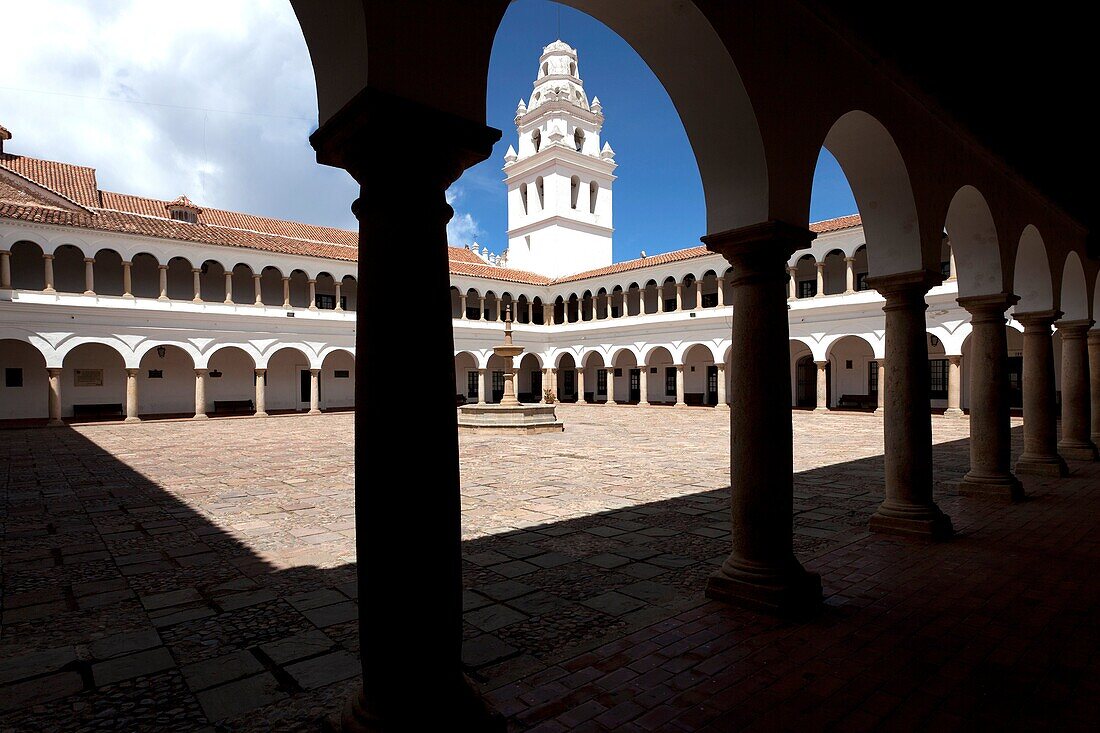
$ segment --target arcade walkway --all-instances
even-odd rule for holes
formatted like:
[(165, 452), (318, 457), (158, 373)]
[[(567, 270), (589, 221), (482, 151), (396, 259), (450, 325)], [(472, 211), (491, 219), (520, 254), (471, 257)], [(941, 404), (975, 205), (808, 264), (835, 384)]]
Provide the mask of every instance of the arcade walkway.
[[(515, 730), (659, 730), (888, 729), (973, 727), (1083, 729), (1100, 696), (1096, 518), (1100, 513), (1100, 465), (1073, 464), (1069, 480), (1024, 480), (1032, 500), (1016, 506), (955, 497), (947, 484), (966, 466), (966, 422), (934, 417), (937, 499), (960, 533), (954, 541), (933, 546), (863, 532), (879, 496), (882, 420), (871, 415), (795, 413), (796, 549), (808, 568), (822, 574), (827, 606), (816, 620), (795, 624), (704, 601), (702, 586), (714, 563), (727, 555), (726, 415), (708, 409), (561, 407), (566, 433), (519, 440), (463, 436), (465, 663)], [(357, 686), (350, 414), (236, 420), (0, 431), (3, 621), (0, 643), (0, 730), (314, 730)]]

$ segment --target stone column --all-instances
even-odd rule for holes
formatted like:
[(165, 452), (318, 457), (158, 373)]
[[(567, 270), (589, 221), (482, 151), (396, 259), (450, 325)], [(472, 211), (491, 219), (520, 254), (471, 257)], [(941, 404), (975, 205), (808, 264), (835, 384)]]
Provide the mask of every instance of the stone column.
[(955, 255), (953, 247), (949, 248), (949, 274), (946, 280), (949, 281), (953, 281), (957, 280), (957, 273)]
[(257, 368), (255, 371), (255, 417), (268, 417), (269, 415), (266, 410), (266, 368), (262, 369)]
[(54, 273), (53, 266), (54, 254), (43, 254), (44, 266), (44, 285), (43, 292), (50, 293), (56, 292), (54, 282)]
[(533, 324), (533, 307), (532, 303), (529, 299), (526, 303), (527, 324)]
[[(601, 300), (601, 296), (598, 294), (594, 296), (594, 320), (605, 320), (607, 313), (607, 309), (606, 306), (603, 313), (601, 316), (600, 304)], [(606, 295), (604, 299), (606, 301)]]
[(159, 279), (159, 292), (158, 300), (164, 301), (169, 300), (167, 293), (167, 275), (168, 265), (158, 265)]
[(816, 397), (815, 412), (828, 412), (828, 361), (815, 361), (816, 369)]
[(702, 309), (702, 299), (703, 295), (702, 284), (702, 280), (696, 280), (694, 284), (695, 286), (695, 303), (692, 310), (698, 310)]
[(233, 298), (232, 271), (227, 271), (224, 273), (225, 283), (225, 294), (224, 304), (233, 304)]
[(639, 391), (639, 401), (638, 406), (649, 406), (648, 395), (649, 368), (643, 364), (640, 368)]
[(868, 283), (885, 298), (886, 357), (891, 367), (885, 374), (885, 419), (885, 499), (869, 522), (872, 531), (921, 536), (938, 539), (950, 536), (953, 530), (950, 519), (936, 505), (932, 496), (932, 437), (928, 395), (930, 391), (925, 312), (927, 307), (924, 296), (931, 286), (940, 281), (940, 274), (928, 271), (915, 271), (871, 278)]
[(548, 404), (546, 400), (545, 394), (548, 383), (548, 370), (544, 368), (540, 371), (542, 379), (539, 394), (539, 399), (538, 404)]
[(195, 414), (193, 419), (198, 420), (207, 419), (205, 387), (207, 373), (205, 369), (195, 369), (196, 378), (195, 383)]
[(11, 289), (10, 250), (0, 250), (0, 288), (5, 289)]
[(316, 279), (308, 279), (309, 295), (309, 302), (308, 309), (316, 311), (317, 310), (316, 299)]
[(126, 369), (126, 415), (125, 422), (131, 423), (140, 421), (138, 403), (138, 369)]
[(816, 270), (816, 293), (815, 297), (824, 297), (824, 273), (825, 261), (819, 261), (815, 262)]
[(132, 262), (128, 261), (122, 261), (123, 271), (123, 288), (124, 290), (123, 297), (128, 298), (134, 298), (132, 291)]
[(725, 303), (724, 292), (724, 278), (720, 276), (717, 280), (717, 307), (724, 307)]
[(342, 305), (342, 281), (334, 281), (334, 293), (335, 303), (334, 310), (339, 311), (343, 311), (344, 309)]
[(821, 599), (820, 578), (804, 570), (793, 553), (793, 460), (790, 373), (758, 355), (787, 353), (789, 336), (784, 267), (792, 252), (808, 247), (815, 235), (805, 229), (774, 221), (705, 236), (703, 240), (709, 250), (721, 253), (731, 264), (730, 296), (734, 313), (752, 313), (752, 318), (733, 318), (730, 399), (739, 409), (730, 411), (730, 461), (732, 548), (730, 556), (709, 580), (706, 591), (709, 598), (784, 614), (803, 614), (819, 606)]
[(614, 370), (613, 366), (606, 369), (607, 377), (606, 379), (607, 393), (606, 405), (613, 405), (617, 404), (615, 397)]
[(467, 309), (467, 296), (464, 294), (460, 294), (460, 308), (461, 312), (460, 319), (463, 320), (468, 320)]
[(50, 426), (62, 426), (64, 424), (61, 418), (61, 379), (63, 370), (59, 368), (47, 368), (48, 380), (48, 407), (49, 415), (47, 424)]
[(1088, 334), (1087, 341), (1088, 347), (1090, 376), (1091, 426), (1091, 438), (1094, 444), (1100, 445), (1100, 330), (1092, 330)]
[(877, 383), (878, 387), (877, 392), (876, 408), (873, 414), (883, 414), (885, 410), (886, 371), (885, 357), (877, 359), (877, 368), (878, 376)]
[(726, 388), (725, 363), (715, 363), (717, 374), (717, 402), (716, 409), (721, 410), (728, 410), (730, 409), (726, 396)]
[(1055, 388), (1053, 350), (1051, 328), (1054, 321), (1062, 314), (1058, 311), (1048, 311), (1014, 314), (1015, 319), (1024, 326), (1023, 347), (1023, 393), (1024, 449), (1015, 467), (1016, 474), (1033, 474), (1051, 476), (1064, 476), (1069, 473), (1064, 460), (1057, 452), (1057, 419), (1055, 407)]
[(684, 396), (685, 392), (684, 377), (684, 364), (675, 364), (676, 376), (676, 401), (673, 407), (686, 407)]
[[(374, 283), (408, 268), (409, 249), (389, 246), (395, 241), (415, 241), (419, 296), (402, 303), (402, 318), (373, 318), (366, 315), (387, 308), (393, 293), (365, 286), (357, 293), (358, 323), (356, 330), (356, 548), (359, 597), (366, 599), (358, 613), (363, 685), (343, 713), (342, 730), (455, 730), (504, 731), (503, 720), (492, 715), (462, 673), (461, 499), (459, 489), (459, 450), (454, 399), (454, 356), (446, 225), (453, 214), (444, 192), (463, 170), (488, 157), (500, 132), (369, 87), (356, 96), (310, 137), (320, 162), (348, 169), (363, 188), (353, 209), (360, 223), (358, 283)], [(416, 477), (432, 486), (432, 501), (426, 502), (414, 492), (392, 490), (409, 482), (408, 436), (401, 431), (378, 431), (378, 415), (396, 415), (409, 409), (409, 392), (392, 387), (393, 362), (386, 352), (408, 337), (409, 323), (417, 325), (417, 379), (418, 446), (434, 458), (415, 468)], [(378, 145), (397, 128), (412, 139), (430, 141), (420, 146)], [(406, 521), (416, 516), (417, 540), (410, 542)], [(423, 623), (425, 609), (431, 609), (432, 623)]]
[(485, 300), (484, 296), (478, 296), (478, 316), (476, 320), (485, 320), (485, 315), (484, 311), (485, 309)]
[(585, 397), (585, 370), (579, 367), (576, 371), (576, 379), (578, 395), (577, 404), (587, 404)]
[(798, 299), (797, 276), (797, 267), (788, 267), (787, 269), (789, 277), (788, 286), (788, 299), (793, 300)]
[(846, 273), (846, 288), (845, 293), (848, 294), (855, 292), (854, 257), (845, 257)]
[(290, 309), (292, 308), (290, 300), (290, 277), (283, 277), (282, 279), (284, 300), (283, 305), (283, 309)]
[(961, 408), (961, 355), (948, 355), (948, 372), (947, 407), (945, 412), (945, 416), (950, 417), (962, 417), (964, 414)]
[(202, 303), (201, 290), (201, 269), (197, 268), (192, 268), (193, 280), (193, 291), (194, 293), (193, 302), (198, 303)]
[(1057, 323), (1062, 345), (1061, 386), (1061, 438), (1057, 446), (1059, 454), (1065, 459), (1087, 461), (1095, 461), (1098, 457), (1096, 445), (1091, 440), (1091, 410), (1089, 360), (1087, 340), (1089, 330), (1095, 323), (1090, 319), (1077, 320), (1062, 320)]
[(94, 258), (84, 258), (85, 268), (85, 290), (83, 294), (87, 296), (94, 296), (96, 295), (94, 287)]
[(676, 297), (675, 310), (679, 312), (684, 310), (683, 305), (683, 282), (677, 282), (675, 286), (676, 290)]
[(311, 380), (310, 381), (310, 409), (308, 414), (315, 415), (321, 414), (319, 397), (320, 381), (320, 369), (310, 369)]
[(971, 314), (972, 332), (970, 338), (971, 350), (968, 360), (970, 368), (970, 469), (958, 486), (959, 494), (997, 497), (1014, 500), (1023, 499), (1023, 487), (1010, 469), (1010, 451), (1011, 445), (1009, 391), (1007, 371), (1007, 347), (1005, 310), (1019, 300), (1015, 295), (996, 295), (959, 298), (958, 303)]
[(560, 401), (560, 396), (557, 392), (557, 368), (548, 368), (546, 371), (547, 375), (547, 379), (544, 383), (543, 387), (546, 388), (548, 385), (554, 394), (555, 401)]
[(254, 301), (254, 305), (259, 306), (263, 306), (264, 304), (262, 298), (262, 291), (261, 274), (253, 274), (254, 292), (255, 297)]
[(488, 381), (488, 370), (479, 368), (478, 370), (479, 378), (478, 405), (489, 404), (489, 391), (490, 385)]

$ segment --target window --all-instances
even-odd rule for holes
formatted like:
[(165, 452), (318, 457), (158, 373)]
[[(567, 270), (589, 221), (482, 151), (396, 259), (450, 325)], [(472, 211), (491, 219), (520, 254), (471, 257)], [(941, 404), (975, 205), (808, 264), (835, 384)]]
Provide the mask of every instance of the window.
[(527, 183), (521, 183), (519, 191), (520, 193), (521, 201), (524, 214), (528, 213), (528, 206)]
[(350, 370), (340, 370), (338, 369), (334, 371), (334, 378), (339, 379), (346, 379), (350, 378)]
[(499, 392), (502, 393), (504, 389), (504, 371), (493, 371), (491, 376), (492, 382), (492, 391), (495, 393)]
[(715, 293), (702, 295), (702, 307), (707, 308), (713, 308), (718, 306), (718, 292)]
[(850, 370), (853, 369), (853, 360), (849, 360), (851, 359), (845, 361), (845, 366), (846, 370)]
[(193, 224), (197, 224), (197, 216), (196, 212), (179, 209), (170, 210), (170, 218), (174, 220)]
[(805, 298), (814, 297), (817, 293), (817, 285), (816, 280), (804, 280), (798, 282), (798, 298)]
[(5, 368), (5, 387), (12, 388), (19, 388), (23, 386), (23, 372), (22, 368)]
[[(335, 310), (336, 301), (335, 300), (335, 295), (323, 294), (316, 294), (316, 305), (318, 309), (324, 309)], [(340, 302), (341, 308), (346, 310), (346, 296), (341, 296)]]
[(871, 395), (877, 394), (878, 390), (878, 361), (870, 361), (868, 364), (868, 394)]
[(597, 375), (596, 394), (603, 395), (607, 393), (607, 369), (597, 369), (596, 377)]
[(593, 181), (590, 184), (590, 213), (595, 214), (597, 202), (599, 187), (597, 182)]
[(577, 208), (580, 180), (578, 176), (572, 176), (570, 181), (571, 185), (571, 189), (570, 193), (571, 199), (571, 208), (575, 210)]
[(538, 197), (540, 210), (545, 209), (544, 196), (544, 182), (541, 176), (536, 179), (536, 189)]
[(665, 392), (666, 396), (674, 396), (677, 392), (676, 383), (677, 385), (676, 370), (675, 366), (665, 367)]
[(858, 291), (865, 291), (870, 289), (866, 279), (869, 273), (865, 272), (856, 273), (856, 278), (855, 289)]
[(948, 360), (944, 359), (934, 359), (929, 361), (930, 375), (930, 399), (947, 399), (948, 377)]
[(479, 391), (479, 373), (475, 370), (467, 371), (467, 396), (470, 398), (477, 398)]
[(676, 298), (669, 298), (664, 300), (664, 312), (671, 312), (676, 310)]
[(539, 152), (541, 145), (541, 131), (537, 129), (532, 132), (532, 141), (534, 148), (535, 152)]
[(163, 379), (163, 370), (157, 369), (149, 369), (148, 372), (148, 379)]
[[(574, 134), (574, 140), (575, 148), (578, 152), (582, 151), (585, 139), (585, 134), (583, 130), (579, 128), (576, 128)], [(579, 178), (578, 181), (579, 184)]]
[(563, 395), (574, 395), (576, 390), (575, 383), (575, 371), (567, 370), (562, 373), (563, 381)]

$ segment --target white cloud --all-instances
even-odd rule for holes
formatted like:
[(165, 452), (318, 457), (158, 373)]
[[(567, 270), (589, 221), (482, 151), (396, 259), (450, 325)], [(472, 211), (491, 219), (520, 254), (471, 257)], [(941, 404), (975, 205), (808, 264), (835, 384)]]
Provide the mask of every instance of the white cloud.
[(454, 184), (446, 191), (446, 201), (454, 210), (454, 215), (447, 225), (447, 236), (448, 242), (451, 246), (460, 247), (472, 244), (476, 240), (484, 238), (484, 233), (472, 215), (468, 212), (461, 211), (456, 202), (463, 196), (463, 190), (458, 184)]
[(167, 199), (184, 193), (203, 205), (350, 228), (358, 226), (349, 209), (359, 190), (345, 171), (319, 166), (307, 138), (316, 125), (316, 95), (308, 52), (289, 3), (284, 0), (193, 0), (187, 3), (147, 0), (104, 2), (69, 0), (10, 0), (4, 3), (4, 26), (21, 30), (4, 36), (5, 73), (0, 81), (0, 122), (15, 134), (6, 151), (96, 167), (100, 188)]

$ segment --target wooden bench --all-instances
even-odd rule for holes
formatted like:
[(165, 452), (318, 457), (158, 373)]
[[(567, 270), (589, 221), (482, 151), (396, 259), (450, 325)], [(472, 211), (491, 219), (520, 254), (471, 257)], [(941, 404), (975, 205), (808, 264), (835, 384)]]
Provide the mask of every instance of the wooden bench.
[(73, 404), (73, 418), (98, 418), (121, 417), (124, 415), (123, 406), (121, 403), (101, 403), (97, 404)]
[(877, 395), (852, 395), (846, 394), (841, 396), (837, 406), (843, 408), (873, 410), (877, 408)]
[(252, 414), (255, 412), (253, 400), (214, 400), (214, 414)]

